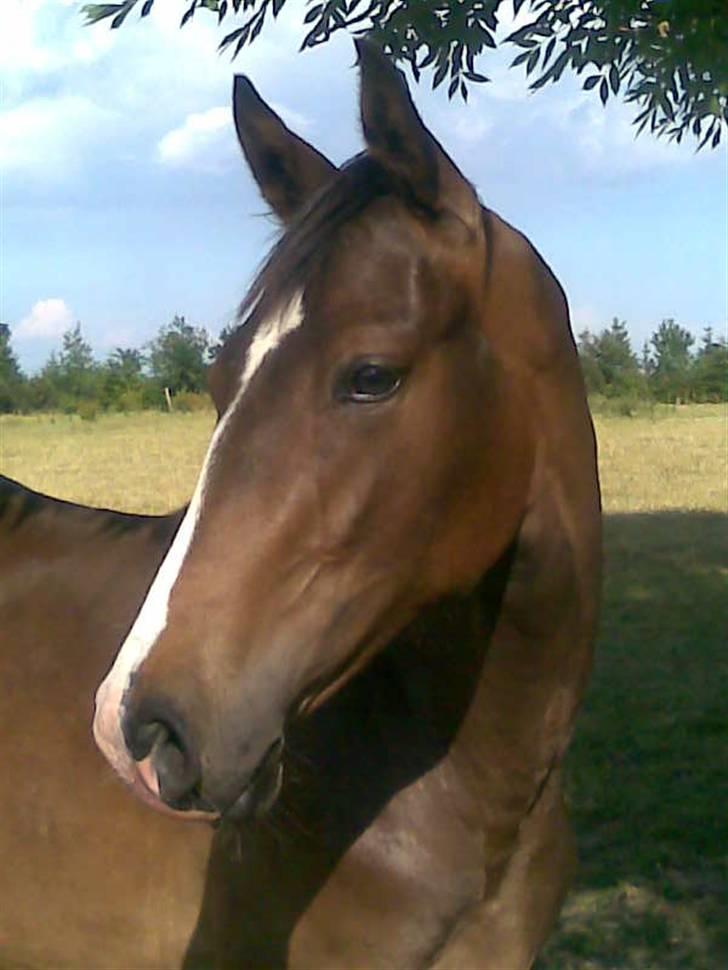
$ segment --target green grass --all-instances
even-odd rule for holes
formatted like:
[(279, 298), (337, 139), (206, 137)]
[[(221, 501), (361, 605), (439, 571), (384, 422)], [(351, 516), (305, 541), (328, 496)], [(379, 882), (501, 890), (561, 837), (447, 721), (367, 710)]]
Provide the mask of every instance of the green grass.
[(595, 672), (567, 762), (568, 797), (579, 840), (581, 862), (577, 882), (564, 910), (559, 930), (539, 963), (539, 970), (724, 970), (728, 965), (728, 654), (728, 517), (709, 513), (610, 514), (605, 520), (606, 574), (602, 620)]
[[(682, 408), (659, 407), (633, 418), (606, 414), (596, 415), (605, 511), (605, 591), (595, 672), (567, 762), (568, 796), (580, 846), (581, 864), (576, 885), (566, 904), (559, 929), (539, 963), (539, 970), (724, 970), (728, 965), (728, 514), (728, 413), (723, 405)], [(115, 415), (84, 423), (75, 417), (0, 418), (0, 470), (40, 489), (71, 499), (139, 511), (162, 511), (180, 505), (189, 497), (212, 426), (212, 413)]]

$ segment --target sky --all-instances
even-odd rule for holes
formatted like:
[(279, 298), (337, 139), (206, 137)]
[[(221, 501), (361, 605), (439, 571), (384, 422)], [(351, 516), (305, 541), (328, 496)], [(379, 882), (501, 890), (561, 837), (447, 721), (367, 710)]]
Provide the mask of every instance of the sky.
[[(13, 344), (22, 366), (31, 373), (59, 346), (61, 333), (77, 321), (100, 359), (118, 346), (141, 346), (178, 313), (215, 335), (231, 320), (251, 278), (277, 233), (237, 147), (229, 104), (233, 73), (245, 73), (290, 126), (338, 163), (361, 150), (353, 46), (344, 35), (311, 52), (296, 53), (302, 36), (303, 0), (289, 0), (277, 21), (234, 61), (216, 51), (224, 30), (204, 11), (180, 31), (180, 0), (158, 0), (151, 16), (140, 23), (135, 14), (120, 31), (84, 26), (77, 0), (0, 0), (0, 320), (10, 324)], [(706, 325), (724, 334), (728, 317), (728, 150), (694, 153), (694, 142), (677, 146), (643, 135), (635, 140), (630, 106), (610, 102), (606, 109), (573, 78), (529, 94), (521, 68), (508, 69), (513, 48), (484, 55), (475, 66), (493, 82), (472, 88), (467, 106), (430, 89), (430, 79), (412, 88), (420, 113), (489, 206), (527, 234), (558, 276), (569, 298), (574, 330), (599, 330), (617, 316), (627, 322), (636, 351), (664, 317), (672, 317), (699, 336)]]

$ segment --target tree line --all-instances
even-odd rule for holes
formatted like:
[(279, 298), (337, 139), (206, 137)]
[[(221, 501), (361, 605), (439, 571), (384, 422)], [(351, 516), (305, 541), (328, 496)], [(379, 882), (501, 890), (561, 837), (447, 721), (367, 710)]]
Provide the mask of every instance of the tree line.
[(610, 325), (594, 335), (588, 329), (578, 335), (577, 346), (587, 389), (589, 395), (618, 400), (629, 406), (630, 402), (651, 401), (676, 404), (694, 402), (720, 402), (728, 400), (728, 342), (725, 336), (715, 334), (711, 328), (706, 327), (699, 345), (691, 332), (671, 319), (664, 319), (643, 346), (639, 357), (633, 350), (625, 322), (615, 317)]
[(176, 316), (169, 324), (161, 327), (155, 339), (140, 348), (117, 347), (102, 361), (97, 360), (78, 323), (63, 334), (60, 349), (53, 352), (38, 373), (28, 377), (23, 373), (12, 346), (10, 326), (0, 323), (0, 412), (62, 411), (91, 419), (100, 411), (127, 411), (173, 407), (183, 411), (206, 406), (206, 372), (226, 335), (224, 330), (219, 343), (213, 340), (205, 328), (192, 326), (181, 316)]
[[(12, 347), (10, 326), (0, 323), (0, 412), (63, 411), (91, 419), (100, 411), (126, 411), (173, 408), (189, 410), (207, 406), (206, 369), (231, 331), (227, 327), (215, 342), (205, 328), (190, 325), (183, 316), (177, 316), (160, 330), (155, 338), (141, 348), (116, 347), (103, 362), (96, 360), (79, 323), (63, 333), (60, 350), (53, 352), (37, 375), (25, 376)], [(670, 403), (728, 401), (728, 341), (707, 327), (697, 347), (694, 335), (671, 319), (663, 320), (645, 344), (639, 356), (633, 350), (625, 322), (616, 318), (597, 334), (585, 329), (576, 340), (588, 393), (593, 397), (619, 402), (628, 410), (638, 402), (656, 401)]]

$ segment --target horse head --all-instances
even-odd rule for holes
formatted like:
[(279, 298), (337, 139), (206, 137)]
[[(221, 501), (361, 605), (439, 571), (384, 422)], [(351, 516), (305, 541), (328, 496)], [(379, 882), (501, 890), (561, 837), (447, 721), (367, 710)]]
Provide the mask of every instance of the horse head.
[(444, 595), (470, 590), (510, 543), (524, 514), (534, 450), (527, 408), (519, 404), (522, 382), (499, 350), (496, 334), (513, 326), (508, 305), (490, 293), (488, 220), (474, 190), (420, 119), (401, 73), (367, 43), (359, 43), (364, 151), (339, 170), (286, 128), (245, 79), (235, 79), (234, 112), (240, 143), (263, 193), (285, 227), (241, 307), (241, 325), (220, 353), (211, 373), (211, 389), (219, 417), (189, 508), (109, 674), (98, 689), (94, 731), (98, 744), (122, 777), (150, 804), (191, 818), (239, 815), (262, 809), (276, 796), (287, 726), (336, 692), (426, 606)]

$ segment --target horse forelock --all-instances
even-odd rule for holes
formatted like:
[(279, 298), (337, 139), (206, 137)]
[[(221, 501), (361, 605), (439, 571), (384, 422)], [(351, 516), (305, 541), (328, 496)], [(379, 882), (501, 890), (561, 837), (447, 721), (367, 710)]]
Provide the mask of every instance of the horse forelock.
[(322, 270), (343, 229), (377, 198), (397, 192), (397, 188), (378, 163), (363, 153), (351, 159), (325, 187), (313, 196), (281, 234), (257, 273), (236, 313), (237, 328), (223, 347), (212, 369), (225, 377), (211, 377), (211, 384), (219, 380), (224, 388), (222, 405), (217, 401), (221, 418), (239, 392), (241, 383), (247, 387), (263, 360), (291, 329), (298, 312), (302, 315), (305, 293), (314, 273)]

